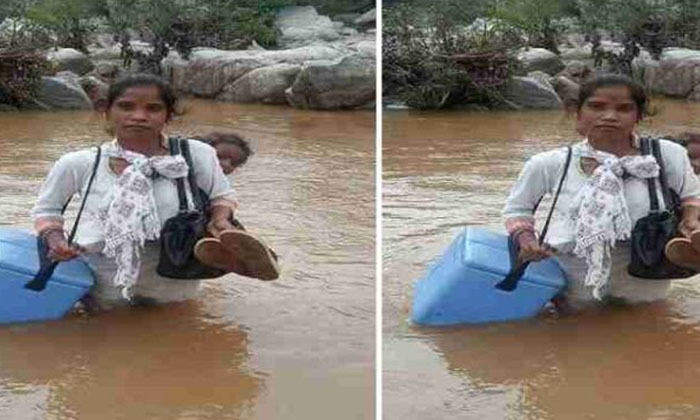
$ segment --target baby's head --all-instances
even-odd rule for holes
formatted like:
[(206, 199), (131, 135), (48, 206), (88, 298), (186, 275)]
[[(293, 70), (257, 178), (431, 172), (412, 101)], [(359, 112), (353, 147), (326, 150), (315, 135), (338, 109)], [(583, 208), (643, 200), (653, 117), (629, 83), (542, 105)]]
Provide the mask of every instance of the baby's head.
[(193, 137), (210, 145), (215, 148), (223, 172), (227, 175), (233, 172), (238, 167), (243, 165), (253, 153), (248, 142), (243, 138), (237, 134), (232, 132), (227, 132), (215, 131), (202, 136)]

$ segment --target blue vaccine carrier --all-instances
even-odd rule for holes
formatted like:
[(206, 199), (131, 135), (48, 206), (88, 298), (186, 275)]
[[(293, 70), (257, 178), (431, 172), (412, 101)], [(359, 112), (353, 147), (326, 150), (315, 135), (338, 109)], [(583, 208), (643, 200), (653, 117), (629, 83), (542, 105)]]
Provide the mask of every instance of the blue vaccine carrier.
[(93, 273), (86, 262), (79, 258), (60, 263), (49, 280), (44, 290), (35, 291), (24, 288), (25, 284), (34, 278), (39, 269), (39, 261), (36, 236), (28, 231), (14, 228), (0, 228), (0, 324), (57, 319), (63, 317), (94, 283)]
[(412, 322), (420, 325), (441, 326), (461, 324), (474, 324), (525, 319), (536, 316), (546, 303), (566, 286), (565, 274), (555, 259), (549, 258), (529, 265), (521, 278), (515, 290), (508, 292), (493, 287), (502, 280), (511, 269), (507, 237), (479, 227), (468, 227), (457, 237), (442, 256), (432, 267), (426, 276), (417, 282), (414, 292)]

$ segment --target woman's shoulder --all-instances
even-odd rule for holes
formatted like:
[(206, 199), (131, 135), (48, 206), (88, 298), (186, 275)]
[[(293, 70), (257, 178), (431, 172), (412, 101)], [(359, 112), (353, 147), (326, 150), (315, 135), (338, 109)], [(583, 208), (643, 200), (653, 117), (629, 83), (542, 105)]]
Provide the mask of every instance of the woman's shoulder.
[(197, 154), (198, 155), (205, 155), (216, 154), (215, 149), (208, 144), (200, 140), (190, 138), (186, 138), (188, 144), (193, 155)]
[(562, 146), (535, 154), (528, 159), (531, 164), (545, 166), (556, 166), (560, 165), (565, 161), (566, 157), (569, 152), (570, 147), (572, 148), (572, 154), (575, 150), (576, 145), (571, 146)]
[(665, 139), (660, 137), (659, 141), (659, 145), (662, 150), (667, 151), (667, 150), (673, 153), (687, 154), (687, 148), (682, 145), (674, 141)]
[(58, 159), (58, 163), (69, 166), (74, 165), (82, 165), (93, 162), (96, 156), (97, 146), (86, 148), (68, 152), (64, 154)]

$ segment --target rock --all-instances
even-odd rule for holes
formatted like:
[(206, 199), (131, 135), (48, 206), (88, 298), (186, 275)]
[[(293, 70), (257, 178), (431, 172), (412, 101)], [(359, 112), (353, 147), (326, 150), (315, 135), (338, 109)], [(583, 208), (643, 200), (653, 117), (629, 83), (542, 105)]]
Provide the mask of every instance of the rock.
[(107, 97), (109, 86), (104, 82), (95, 76), (84, 76), (79, 79), (79, 83), (90, 99), (93, 105), (93, 108), (97, 110), (105, 110), (107, 102)]
[(164, 76), (170, 81), (175, 90), (204, 97), (213, 97), (219, 94), (225, 86), (231, 85), (236, 80), (252, 70), (284, 63), (300, 65), (306, 61), (338, 59), (343, 53), (327, 46), (309, 46), (290, 50), (266, 51), (227, 51), (212, 49), (193, 49), (189, 60), (184, 60), (175, 54), (167, 56), (161, 64)]
[(292, 106), (305, 109), (338, 109), (357, 108), (375, 99), (375, 61), (357, 54), (353, 54), (334, 61), (320, 61), (307, 63), (303, 66), (294, 83), (286, 92), (287, 101)]
[[(697, 85), (700, 84), (700, 51), (685, 49), (667, 49), (662, 54), (658, 66), (654, 69), (653, 86), (653, 92), (676, 97), (687, 97), (693, 93)], [(697, 99), (698, 95), (694, 93), (692, 97)], [(651, 68), (651, 66), (645, 68)]]
[(77, 86), (81, 83), (79, 83), (80, 80), (80, 76), (72, 72), (68, 71), (63, 71), (55, 74), (54, 77), (59, 78), (68, 82), (72, 85)]
[[(121, 59), (121, 43), (117, 43), (108, 48), (89, 48), (90, 57), (94, 60), (99, 60), (112, 61)], [(130, 41), (129, 44), (134, 51), (150, 54), (153, 50), (153, 48), (151, 44), (141, 41)]]
[(358, 26), (376, 26), (376, 7), (363, 14), (354, 21), (354, 24)]
[(565, 108), (570, 110), (578, 108), (580, 88), (579, 84), (562, 75), (558, 75), (554, 80), (553, 86), (561, 100)]
[(632, 63), (632, 74), (633, 78), (642, 84), (648, 93), (656, 93), (654, 86), (655, 81), (659, 76), (660, 62), (659, 60), (655, 60), (649, 55), (640, 54), (640, 56), (635, 58)]
[(524, 74), (539, 70), (551, 75), (557, 74), (559, 72), (564, 68), (564, 65), (560, 58), (554, 53), (548, 50), (540, 48), (531, 48), (519, 53), (517, 57), (522, 64)]
[(81, 75), (85, 74), (92, 70), (94, 67), (88, 56), (77, 50), (70, 48), (61, 48), (54, 51), (50, 51), (47, 55), (47, 59), (53, 63), (56, 67), (57, 71), (62, 71), (66, 70)]
[(247, 50), (252, 51), (265, 51), (266, 49), (258, 44), (255, 40), (252, 40), (251, 44), (247, 49)]
[(344, 36), (354, 36), (360, 33), (356, 30), (356, 29), (348, 27), (344, 27), (339, 30), (339, 33)]
[(580, 61), (574, 61), (568, 62), (566, 66), (557, 76), (561, 76), (565, 77), (574, 82), (580, 85), (594, 75), (591, 68), (585, 63)]
[(343, 13), (345, 14), (340, 14), (333, 16), (333, 20), (336, 21), (342, 22), (346, 25), (354, 24), (355, 21), (362, 16), (360, 13)]
[(618, 54), (622, 53), (624, 51), (624, 47), (621, 43), (610, 41), (605, 40), (601, 41), (600, 46), (601, 50)]
[(566, 45), (570, 47), (575, 49), (584, 47), (587, 43), (585, 35), (580, 33), (570, 33), (565, 35)]
[(116, 41), (114, 35), (110, 33), (99, 33), (95, 35), (95, 44), (100, 48), (109, 48), (115, 45)]
[(529, 77), (519, 77), (515, 76), (507, 83), (504, 95), (506, 100), (523, 108), (536, 109), (561, 109), (563, 106), (562, 102), (554, 89), (539, 82), (537, 79)]
[(540, 82), (542, 85), (552, 89), (554, 89), (552, 83), (553, 77), (541, 71), (534, 71), (527, 74), (527, 77), (533, 78)]
[(582, 47), (568, 48), (560, 48), (560, 58), (565, 61), (574, 60), (588, 60), (592, 59), (592, 46), (589, 44)]
[(300, 70), (302, 66), (290, 64), (279, 64), (261, 68), (250, 71), (230, 85), (225, 87), (222, 92), (217, 98), (218, 100), (241, 103), (252, 102), (258, 102), (272, 104), (286, 104), (285, 90), (291, 86)]
[(374, 58), (376, 57), (377, 46), (376, 41), (363, 41), (356, 44), (356, 51), (361, 54), (367, 57)]
[(123, 70), (122, 69), (119, 62), (109, 61), (102, 61), (95, 63), (95, 69), (91, 73), (98, 77), (100, 79), (106, 82), (110, 82), (114, 80), (119, 77)]
[(68, 77), (64, 73), (63, 77), (42, 77), (40, 87), (37, 95), (36, 100), (52, 109), (92, 109), (92, 103), (88, 96), (79, 84), (76, 78)]
[(333, 23), (328, 17), (318, 15), (314, 7), (310, 6), (294, 6), (283, 8), (279, 10), (276, 16), (275, 25), (279, 31), (278, 44), (286, 48), (293, 47), (299, 47), (321, 41), (325, 42), (337, 40), (341, 37)]

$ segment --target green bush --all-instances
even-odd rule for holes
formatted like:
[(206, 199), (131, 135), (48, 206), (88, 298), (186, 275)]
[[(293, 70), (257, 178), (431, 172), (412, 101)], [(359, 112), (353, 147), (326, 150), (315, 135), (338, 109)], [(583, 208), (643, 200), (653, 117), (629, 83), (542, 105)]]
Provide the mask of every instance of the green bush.
[(466, 27), (458, 15), (451, 13), (449, 7), (442, 8), (438, 5), (424, 6), (408, 4), (400, 4), (385, 11), (383, 42), (383, 78), (386, 96), (397, 96), (410, 107), (422, 109), (446, 108), (467, 103), (495, 106), (501, 102), (500, 89), (516, 69), (515, 50), (522, 43), (513, 31), (496, 23), (486, 23), (480, 27)]

